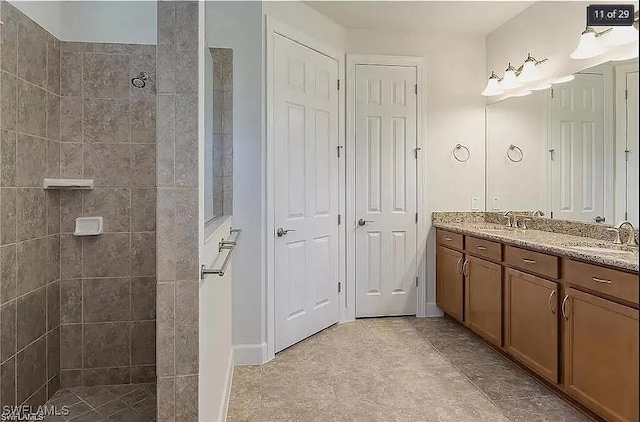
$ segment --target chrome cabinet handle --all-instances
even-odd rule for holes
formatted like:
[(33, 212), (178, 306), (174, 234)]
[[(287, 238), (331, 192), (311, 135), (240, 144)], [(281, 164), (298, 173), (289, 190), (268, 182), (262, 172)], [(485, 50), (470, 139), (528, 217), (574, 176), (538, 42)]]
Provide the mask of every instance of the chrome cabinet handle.
[(447, 241), (452, 241), (453, 239), (449, 237), (445, 237), (444, 240)]
[(555, 290), (552, 290), (550, 295), (548, 299), (548, 305), (550, 310), (552, 314), (555, 314), (555, 311), (552, 306), (552, 302), (551, 301), (556, 292)]
[(565, 296), (562, 301), (561, 308), (563, 317), (567, 320), (569, 319), (569, 317), (566, 312), (566, 303), (569, 297), (570, 296), (566, 295)]
[(276, 232), (276, 235), (279, 237), (281, 237), (285, 236), (288, 232), (293, 232), (296, 230), (288, 229), (278, 228)]
[(482, 250), (483, 251), (487, 249), (486, 247), (482, 246), (477, 246), (478, 251), (479, 250)]
[(465, 260), (462, 267), (462, 274), (466, 276), (467, 274), (468, 276), (468, 263), (469, 261), (465, 259)]
[(531, 264), (535, 264), (537, 262), (534, 260), (523, 258), (522, 258), (522, 261), (525, 263)]
[(456, 270), (462, 275), (463, 273), (461, 269), (460, 265), (463, 259), (462, 255), (457, 262), (456, 266)]
[(365, 220), (362, 218), (360, 218), (357, 223), (359, 226), (363, 226), (367, 223), (373, 223), (373, 221), (371, 220)]
[(612, 281), (610, 280), (601, 279), (596, 277), (592, 277), (592, 280), (599, 283), (608, 284), (612, 284)]

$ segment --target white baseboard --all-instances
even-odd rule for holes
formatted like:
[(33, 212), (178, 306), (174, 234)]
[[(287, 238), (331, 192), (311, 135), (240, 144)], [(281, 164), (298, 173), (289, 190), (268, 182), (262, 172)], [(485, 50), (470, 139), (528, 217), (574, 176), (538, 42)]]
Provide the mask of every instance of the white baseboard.
[(234, 349), (231, 350), (230, 358), (228, 363), (227, 378), (225, 383), (223, 403), (220, 409), (219, 421), (223, 422), (227, 420), (227, 415), (229, 407), (231, 391), (232, 391), (232, 385), (234, 366)]
[(443, 316), (443, 312), (438, 308), (435, 302), (428, 302), (426, 305), (426, 317), (439, 317)]
[(246, 344), (234, 345), (233, 347), (234, 365), (259, 365), (265, 363), (267, 360), (267, 347), (266, 343), (262, 343), (258, 344)]

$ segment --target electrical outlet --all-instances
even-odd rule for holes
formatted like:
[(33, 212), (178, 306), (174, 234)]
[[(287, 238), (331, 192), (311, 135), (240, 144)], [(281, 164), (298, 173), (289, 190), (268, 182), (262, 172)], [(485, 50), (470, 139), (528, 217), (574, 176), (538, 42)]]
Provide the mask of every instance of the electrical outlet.
[(473, 196), (471, 202), (471, 209), (474, 210), (479, 210), (479, 197)]
[(495, 210), (500, 210), (499, 199), (498, 197), (493, 197), (492, 200), (492, 209)]

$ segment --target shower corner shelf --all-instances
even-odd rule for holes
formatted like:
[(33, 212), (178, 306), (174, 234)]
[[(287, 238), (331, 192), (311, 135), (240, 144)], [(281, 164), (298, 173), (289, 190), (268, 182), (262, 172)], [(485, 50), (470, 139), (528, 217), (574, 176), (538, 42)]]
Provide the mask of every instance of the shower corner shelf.
[(60, 189), (93, 189), (94, 185), (93, 179), (67, 179), (45, 178), (43, 184), (43, 188), (47, 190)]

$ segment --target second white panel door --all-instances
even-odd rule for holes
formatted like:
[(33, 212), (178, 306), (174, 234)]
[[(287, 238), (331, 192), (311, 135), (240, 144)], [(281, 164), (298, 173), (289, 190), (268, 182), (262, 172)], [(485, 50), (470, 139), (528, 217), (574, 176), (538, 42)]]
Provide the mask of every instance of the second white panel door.
[(274, 38), (273, 74), (274, 98), (273, 104), (275, 163), (274, 171), (275, 187), (275, 287), (276, 324), (275, 328), (276, 352), (281, 350), (337, 322), (339, 317), (338, 298), (338, 128), (337, 61), (296, 42), (276, 34)]
[(355, 132), (356, 178), (356, 317), (399, 315), (411, 315), (416, 313), (417, 246), (416, 242), (417, 164), (416, 156), (417, 140), (417, 95), (415, 91), (417, 76), (417, 67), (372, 65), (356, 65)]

